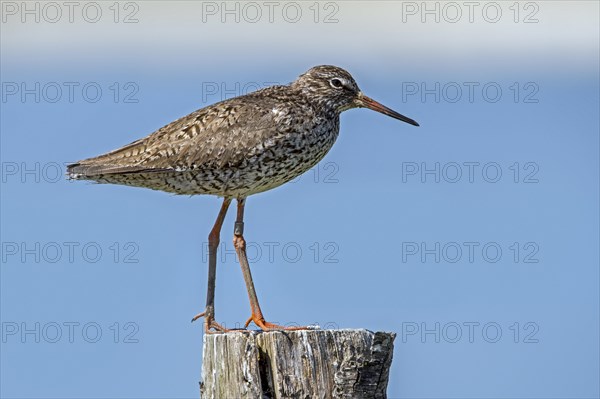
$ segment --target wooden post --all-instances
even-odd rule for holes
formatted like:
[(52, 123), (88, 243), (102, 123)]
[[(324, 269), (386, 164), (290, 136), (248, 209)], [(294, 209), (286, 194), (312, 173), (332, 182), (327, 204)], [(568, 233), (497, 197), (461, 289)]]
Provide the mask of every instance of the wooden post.
[(327, 330), (279, 331), (264, 332), (254, 331), (204, 335), (203, 350), (202, 380), (200, 387), (202, 399), (234, 399), (317, 398), (386, 398), (386, 391), (393, 352), (394, 333), (368, 331), (363, 329), (347, 329), (343, 330)]

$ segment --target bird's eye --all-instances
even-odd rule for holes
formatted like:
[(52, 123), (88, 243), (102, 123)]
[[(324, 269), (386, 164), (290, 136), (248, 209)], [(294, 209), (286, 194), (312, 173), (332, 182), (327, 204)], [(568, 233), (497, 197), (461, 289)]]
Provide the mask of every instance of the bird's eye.
[(330, 83), (332, 87), (337, 88), (339, 88), (338, 89), (343, 87), (343, 85), (342, 81), (336, 78), (332, 79), (331, 79)]

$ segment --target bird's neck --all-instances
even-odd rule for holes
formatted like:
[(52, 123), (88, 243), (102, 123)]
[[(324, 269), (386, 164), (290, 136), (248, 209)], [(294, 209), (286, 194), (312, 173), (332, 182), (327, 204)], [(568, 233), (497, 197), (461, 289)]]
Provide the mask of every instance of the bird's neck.
[(302, 96), (305, 100), (307, 104), (309, 104), (314, 108), (316, 113), (325, 116), (329, 118), (338, 118), (341, 112), (336, 108), (336, 104), (331, 101), (331, 99), (320, 95), (317, 93), (307, 88), (300, 88), (298, 94), (298, 95)]

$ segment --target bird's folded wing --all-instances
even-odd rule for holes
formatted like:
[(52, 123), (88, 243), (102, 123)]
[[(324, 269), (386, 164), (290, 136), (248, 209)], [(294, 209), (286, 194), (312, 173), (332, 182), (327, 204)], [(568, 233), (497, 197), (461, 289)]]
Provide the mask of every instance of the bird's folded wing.
[(83, 160), (68, 166), (67, 172), (72, 177), (90, 177), (98, 175), (136, 173), (146, 173), (189, 170), (202, 167), (217, 168), (237, 165), (250, 155), (253, 149), (262, 144), (272, 135), (276, 133), (277, 126), (269, 104), (261, 103), (236, 98), (228, 101), (210, 106), (194, 112), (163, 127), (150, 135), (111, 152), (96, 157)]

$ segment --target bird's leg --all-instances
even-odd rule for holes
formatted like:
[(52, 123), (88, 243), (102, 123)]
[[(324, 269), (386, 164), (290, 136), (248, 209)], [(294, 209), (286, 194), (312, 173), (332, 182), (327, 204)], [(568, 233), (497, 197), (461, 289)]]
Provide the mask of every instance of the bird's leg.
[(201, 317), (204, 316), (205, 320), (205, 332), (210, 334), (212, 329), (223, 332), (228, 330), (214, 320), (214, 303), (216, 279), (217, 250), (220, 240), (220, 231), (229, 206), (231, 202), (231, 198), (225, 198), (222, 204), (221, 208), (214, 225), (208, 237), (209, 255), (208, 282), (206, 306), (205, 311), (195, 316), (192, 320), (192, 322)]
[(264, 330), (296, 330), (309, 329), (312, 327), (286, 327), (271, 323), (265, 321), (259, 304), (252, 277), (246, 253), (246, 243), (243, 234), (244, 223), (243, 218), (245, 202), (245, 198), (237, 200), (237, 216), (234, 229), (234, 245), (240, 264), (247, 289), (252, 313), (250, 317), (246, 322), (244, 327), (248, 326), (253, 321), (257, 326)]

